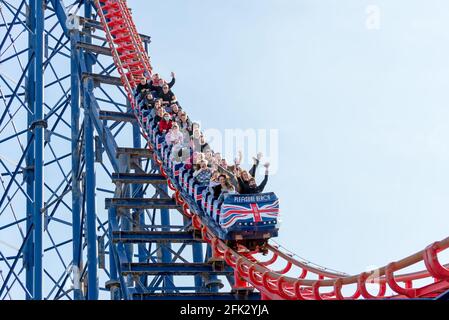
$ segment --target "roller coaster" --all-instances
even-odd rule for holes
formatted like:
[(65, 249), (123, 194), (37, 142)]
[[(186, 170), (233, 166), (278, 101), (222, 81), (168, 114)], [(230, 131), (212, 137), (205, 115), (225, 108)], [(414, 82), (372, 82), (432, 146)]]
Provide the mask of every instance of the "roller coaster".
[[(126, 0), (78, 0), (67, 5), (61, 0), (0, 0), (0, 94), (3, 106), (0, 110), (0, 191), (0, 299), (135, 300), (176, 299), (303, 300), (405, 299), (449, 299), (449, 265), (440, 263), (438, 254), (449, 247), (449, 238), (431, 244), (421, 251), (377, 269), (353, 275), (330, 270), (299, 258), (267, 238), (277, 236), (277, 197), (273, 194), (264, 194), (270, 202), (263, 207), (255, 200), (249, 208), (253, 216), (241, 223), (238, 230), (253, 230), (259, 222), (260, 232), (253, 235), (254, 239), (264, 238), (263, 251), (241, 242), (231, 244), (224, 226), (223, 208), (214, 203), (177, 168), (143, 117), (135, 94), (140, 78), (154, 74), (148, 53), (149, 37), (138, 33)], [(275, 215), (271, 218), (260, 218), (263, 210)], [(406, 269), (420, 265), (423, 271), (411, 272)], [(105, 210), (98, 210), (97, 204), (104, 205)], [(235, 205), (231, 200), (223, 205)], [(100, 181), (109, 181), (104, 187)]]

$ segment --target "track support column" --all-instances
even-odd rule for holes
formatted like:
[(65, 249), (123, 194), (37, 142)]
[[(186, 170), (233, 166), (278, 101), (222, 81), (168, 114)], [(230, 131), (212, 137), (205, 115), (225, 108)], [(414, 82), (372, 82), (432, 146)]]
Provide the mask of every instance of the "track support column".
[[(36, 28), (36, 4), (35, 0), (29, 0), (29, 9), (27, 19), (27, 25), (29, 29), (34, 32), (28, 32), (28, 42), (30, 49), (28, 53), (28, 59), (31, 61), (28, 69), (27, 88), (27, 95), (26, 100), (28, 107), (33, 113), (27, 113), (27, 119), (28, 127), (31, 127), (34, 120), (35, 100), (35, 36), (34, 36)], [(28, 196), (26, 208), (26, 229), (29, 230), (33, 224), (34, 208), (34, 159), (35, 159), (33, 146), (28, 151), (26, 157), (26, 167), (25, 171), (26, 191)], [(34, 284), (34, 257), (33, 232), (25, 247), (23, 259), (25, 269), (26, 287), (31, 295), (26, 294), (26, 299), (28, 300), (32, 299)], [(31, 131), (28, 131), (27, 136), (27, 142), (34, 138)]]
[[(161, 209), (161, 219), (162, 231), (170, 231), (170, 209)], [(171, 249), (171, 244), (167, 242), (162, 245), (161, 247), (162, 263), (172, 263), (172, 255), (169, 249)], [(164, 287), (169, 288), (166, 292), (169, 293), (173, 292), (172, 288), (174, 288), (174, 277), (169, 275), (164, 277)], [(161, 186), (161, 187), (165, 193), (168, 193), (168, 186), (166, 185)]]
[[(134, 229), (138, 231), (142, 231), (145, 224), (145, 210), (140, 209), (135, 212), (133, 219), (135, 221), (135, 225)], [(142, 148), (140, 129), (139, 123), (133, 123), (133, 147), (138, 149)], [(133, 184), (131, 189), (132, 191), (132, 197), (137, 198), (143, 198), (143, 186), (140, 184)], [(146, 252), (144, 244), (138, 244), (138, 261), (141, 263), (145, 263), (147, 259), (146, 258)], [(147, 276), (143, 274), (140, 278), (140, 282), (146, 287), (148, 285)], [(129, 101), (127, 102), (129, 112), (131, 108)], [(139, 160), (137, 164), (141, 167), (141, 161)]]
[(71, 58), (71, 129), (72, 151), (72, 239), (73, 260), (72, 269), (73, 274), (74, 300), (82, 300), (83, 296), (81, 288), (80, 276), (82, 267), (82, 237), (81, 216), (82, 196), (80, 184), (80, 177), (81, 147), (79, 142), (80, 138), (80, 126), (79, 122), (80, 114), (80, 90), (79, 67), (78, 63), (79, 53), (76, 46), (80, 39), (79, 32), (77, 28), (77, 21), (70, 32), (71, 48), (72, 53)]
[(34, 128), (35, 140), (34, 146), (35, 150), (35, 165), (34, 178), (35, 182), (34, 199), (34, 213), (33, 217), (34, 229), (34, 300), (42, 300), (43, 272), (42, 258), (43, 252), (43, 211), (42, 213), (44, 194), (44, 172), (43, 168), (44, 150), (44, 129), (46, 125), (43, 112), (44, 106), (44, 78), (43, 74), (44, 42), (44, 1), (40, 0), (35, 0), (36, 25), (35, 34), (35, 117), (32, 126)]
[[(94, 135), (94, 130), (91, 115), (91, 111), (92, 105), (90, 97), (94, 87), (92, 79), (86, 78), (83, 85), (84, 93), (83, 97), (84, 109), (84, 136), (85, 152), (86, 174), (86, 217), (87, 249), (88, 285), (87, 300), (97, 300), (99, 294), (97, 274), (97, 248), (96, 219), (95, 193), (96, 189), (95, 166)], [(85, 18), (91, 18), (92, 12), (91, 0), (85, 0)], [(93, 59), (89, 54), (86, 53), (86, 66), (87, 72), (91, 73), (92, 69)], [(85, 31), (85, 42), (91, 43), (90, 28)]]

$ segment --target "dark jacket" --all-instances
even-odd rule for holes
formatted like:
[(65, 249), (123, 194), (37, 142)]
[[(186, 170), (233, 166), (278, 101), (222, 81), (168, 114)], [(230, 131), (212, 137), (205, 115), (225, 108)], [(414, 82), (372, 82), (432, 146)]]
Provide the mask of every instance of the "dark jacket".
[(166, 93), (165, 93), (162, 91), (159, 92), (159, 96), (163, 101), (165, 103), (170, 103), (174, 100), (175, 96), (173, 92), (170, 90)]
[[(162, 88), (163, 87), (154, 85), (152, 80), (151, 80), (148, 85), (148, 88), (152, 91), (156, 91), (159, 97), (160, 97), (160, 94), (162, 94)], [(168, 85), (170, 89), (174, 86), (176, 80), (174, 79), (176, 78), (172, 78), (172, 80), (166, 85)]]
[(268, 179), (268, 175), (266, 175), (261, 183), (261, 184), (255, 187), (251, 187), (248, 182), (243, 181), (241, 178), (238, 178), (239, 188), (239, 192), (242, 194), (255, 194), (262, 193), (267, 183)]
[(144, 85), (143, 86), (140, 82), (137, 86), (137, 92), (140, 93), (143, 91), (141, 90), (147, 89), (151, 89), (151, 84), (149, 84), (148, 82)]
[(200, 144), (200, 151), (203, 153), (207, 151), (207, 150), (211, 150), (211, 149), (208, 143), (207, 142), (203, 144)]
[(213, 197), (214, 199), (218, 199), (221, 194), (222, 187), (221, 184), (219, 184), (211, 189), (213, 189)]

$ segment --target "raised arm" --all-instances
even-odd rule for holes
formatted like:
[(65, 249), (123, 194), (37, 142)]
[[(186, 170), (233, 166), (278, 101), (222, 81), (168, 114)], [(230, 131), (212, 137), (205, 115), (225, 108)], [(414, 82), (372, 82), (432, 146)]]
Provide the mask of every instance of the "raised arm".
[(269, 163), (267, 163), (263, 165), (266, 168), (265, 175), (264, 179), (258, 187), (258, 192), (262, 193), (268, 181), (269, 169)]
[(175, 73), (173, 72), (171, 72), (172, 79), (168, 84), (169, 88), (171, 89), (174, 85), (176, 81), (175, 78)]

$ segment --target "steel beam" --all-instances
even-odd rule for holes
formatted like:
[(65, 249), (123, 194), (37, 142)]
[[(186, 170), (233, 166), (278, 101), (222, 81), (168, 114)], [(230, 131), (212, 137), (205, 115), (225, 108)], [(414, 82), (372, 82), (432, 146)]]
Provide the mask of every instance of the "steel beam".
[[(118, 277), (117, 266), (118, 261), (116, 261), (116, 246), (112, 243), (110, 243), (109, 256), (109, 266), (110, 280), (106, 283), (106, 287), (109, 288), (111, 295), (111, 300), (118, 300), (120, 297), (120, 282)], [(108, 211), (109, 228), (108, 231), (110, 239), (113, 239), (113, 230), (117, 225), (117, 217), (115, 208), (110, 208)]]
[(166, 178), (159, 174), (152, 174), (132, 173), (113, 173), (112, 176), (112, 182), (115, 183), (138, 184), (166, 184), (167, 182)]
[[(92, 114), (90, 111), (93, 107), (91, 103), (91, 94), (93, 90), (93, 81), (90, 79), (84, 79), (84, 106), (85, 110), (84, 119), (84, 135), (86, 170), (86, 215), (87, 245), (88, 285), (87, 300), (98, 300), (97, 265), (97, 250), (96, 245), (97, 241), (96, 226), (95, 186), (96, 185), (95, 168), (93, 123)], [(84, 7), (84, 15), (91, 18), (92, 12), (92, 8), (90, 0), (85, 0)], [(87, 72), (91, 72), (94, 61), (90, 56), (86, 55), (86, 68)], [(91, 44), (90, 30), (84, 30), (85, 34), (84, 41)]]
[(81, 289), (80, 275), (82, 267), (82, 240), (81, 217), (82, 196), (79, 175), (81, 160), (79, 137), (80, 135), (80, 125), (79, 121), (80, 115), (80, 84), (79, 73), (78, 56), (79, 52), (76, 46), (80, 38), (78, 30), (74, 29), (71, 32), (71, 48), (72, 52), (71, 65), (71, 117), (72, 169), (72, 235), (73, 239), (72, 248), (73, 264), (72, 262), (73, 282), (73, 299), (82, 301), (83, 297)]
[[(181, 209), (181, 206), (177, 204), (175, 200), (170, 198), (171, 199), (147, 198), (143, 199), (129, 198), (106, 198), (105, 201), (105, 208), (113, 207), (127, 209)], [(162, 221), (162, 225), (168, 225), (163, 222)]]
[(191, 300), (228, 300), (226, 301), (235, 300), (260, 300), (261, 298), (260, 293), (256, 293), (240, 294), (230, 292), (232, 293), (173, 293), (169, 294), (165, 293), (135, 293), (132, 295), (134, 300)]
[(119, 147), (117, 148), (116, 149), (116, 155), (117, 159), (120, 155), (128, 155), (132, 157), (149, 158), (151, 158), (153, 154), (149, 149), (145, 148), (127, 148)]
[[(95, 20), (84, 17), (80, 17), (80, 22), (86, 26), (87, 27), (91, 27), (102, 30), (103, 27), (102, 26), (100, 22)], [(151, 41), (151, 37), (146, 35), (140, 34), (139, 35), (144, 43), (150, 43)]]
[[(35, 67), (34, 48), (35, 41), (33, 32), (28, 32), (28, 44), (30, 49), (28, 52), (28, 59), (31, 65), (28, 71), (26, 100), (28, 105), (28, 109), (32, 111), (27, 113), (27, 123), (29, 128), (34, 121), (35, 99)], [(26, 225), (27, 231), (33, 225), (34, 207), (34, 148), (30, 148), (27, 153), (26, 160), (26, 165), (25, 176), (27, 195), (28, 193), (26, 212)], [(34, 287), (34, 238), (33, 240), (34, 230), (24, 249), (24, 260), (26, 283), (27, 289), (32, 295), (34, 291), (33, 287)], [(29, 14), (27, 18), (27, 25), (29, 29), (34, 31), (36, 28), (36, 19), (35, 0), (29, 0)], [(32, 132), (28, 130), (27, 133), (27, 139), (29, 142), (32, 137)], [(28, 300), (32, 299), (32, 296), (26, 294), (26, 299)]]
[(104, 47), (83, 42), (78, 42), (76, 45), (76, 49), (83, 49), (86, 51), (97, 54), (100, 54), (108, 56), (112, 56), (111, 49), (108, 47)]
[(201, 241), (194, 238), (192, 232), (174, 231), (114, 231), (112, 234), (113, 238), (113, 242), (120, 242), (143, 243), (160, 242), (183, 243), (192, 243)]
[(105, 84), (117, 86), (123, 86), (123, 85), (120, 78), (118, 77), (111, 76), (105, 75), (95, 74), (91, 72), (86, 72), (82, 73), (82, 79), (87, 78), (89, 78), (93, 80), (96, 85), (101, 84)]
[(43, 65), (44, 57), (44, 2), (41, 0), (35, 0), (36, 23), (35, 36), (35, 113), (34, 125), (35, 141), (34, 147), (35, 149), (35, 170), (34, 181), (35, 179), (34, 214), (33, 219), (34, 225), (34, 299), (39, 300), (43, 298), (42, 289), (43, 291), (43, 267), (42, 263), (43, 247), (43, 214), (41, 210), (43, 206), (44, 196), (44, 172), (43, 168), (44, 150), (44, 132), (45, 122), (43, 121), (44, 99), (44, 69)]
[(172, 277), (175, 275), (194, 275), (203, 273), (221, 275), (230, 275), (234, 272), (232, 268), (228, 267), (221, 269), (215, 269), (212, 264), (206, 263), (123, 263), (122, 266), (122, 274), (126, 275), (130, 274), (134, 274), (161, 275), (169, 275)]
[(130, 113), (119, 112), (102, 110), (99, 113), (99, 119), (102, 120), (109, 120), (122, 122), (126, 122), (137, 123), (137, 120), (134, 114)]

